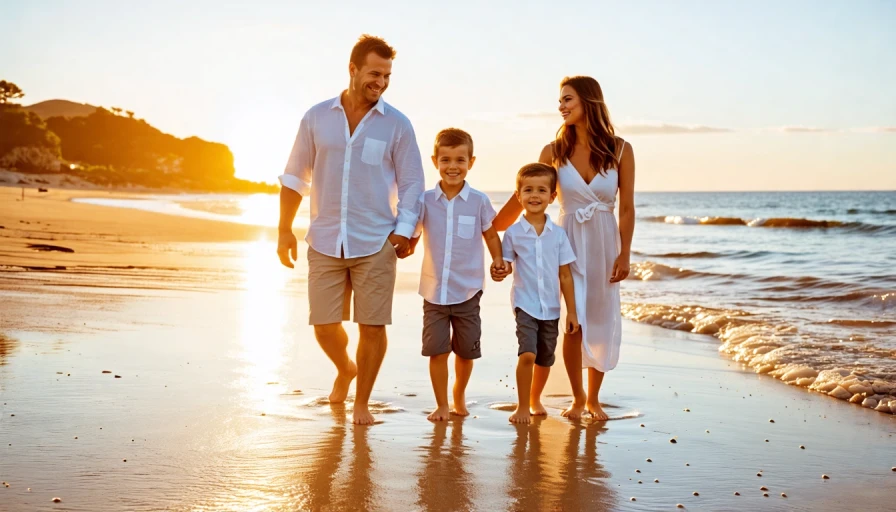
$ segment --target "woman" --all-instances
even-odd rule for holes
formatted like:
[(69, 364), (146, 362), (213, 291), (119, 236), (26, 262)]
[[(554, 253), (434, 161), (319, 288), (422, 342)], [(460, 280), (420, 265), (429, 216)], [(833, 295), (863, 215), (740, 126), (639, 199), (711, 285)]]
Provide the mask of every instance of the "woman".
[[(558, 171), (558, 200), (561, 208), (560, 223), (566, 231), (578, 259), (572, 264), (578, 317), (582, 328), (578, 333), (564, 335), (562, 351), (574, 398), (573, 404), (562, 413), (565, 418), (578, 419), (587, 411), (596, 421), (609, 419), (600, 406), (599, 393), (605, 372), (613, 369), (617, 365), (621, 340), (620, 284), (630, 273), (630, 250), (635, 218), (633, 191), (635, 167), (632, 146), (615, 135), (600, 86), (595, 79), (585, 76), (566, 77), (561, 83), (559, 110), (564, 122), (558, 131), (555, 140), (543, 148), (539, 161), (553, 166)], [(499, 229), (507, 229), (518, 217), (523, 209), (515, 197), (511, 197), (493, 223)], [(532, 396), (539, 396), (547, 380), (547, 371), (535, 372)], [(586, 398), (582, 381), (582, 368), (588, 368), (589, 387)], [(613, 214), (617, 192), (619, 196), (619, 224)]]

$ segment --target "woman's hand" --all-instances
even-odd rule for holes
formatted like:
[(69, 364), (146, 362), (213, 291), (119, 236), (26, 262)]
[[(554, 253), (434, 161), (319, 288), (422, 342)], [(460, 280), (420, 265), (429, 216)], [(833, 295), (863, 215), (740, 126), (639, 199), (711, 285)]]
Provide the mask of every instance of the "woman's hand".
[(620, 253), (614, 262), (613, 271), (610, 279), (610, 283), (620, 282), (628, 277), (630, 273), (630, 257), (628, 253)]
[(565, 329), (566, 334), (574, 334), (580, 331), (580, 325), (575, 311), (567, 313)]

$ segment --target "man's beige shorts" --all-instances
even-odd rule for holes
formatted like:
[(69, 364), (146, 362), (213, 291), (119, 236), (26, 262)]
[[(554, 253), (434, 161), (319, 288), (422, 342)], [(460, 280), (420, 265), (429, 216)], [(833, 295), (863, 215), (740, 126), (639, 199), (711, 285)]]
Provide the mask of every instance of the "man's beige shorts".
[(319, 253), (309, 246), (308, 251), (309, 272), (308, 277), (308, 293), (310, 308), (310, 325), (332, 324), (350, 320), (350, 307), (354, 291), (354, 323), (366, 325), (391, 325), (392, 302), (396, 278), (397, 256), (393, 247), (387, 240), (382, 249), (377, 254), (356, 258), (336, 258)]

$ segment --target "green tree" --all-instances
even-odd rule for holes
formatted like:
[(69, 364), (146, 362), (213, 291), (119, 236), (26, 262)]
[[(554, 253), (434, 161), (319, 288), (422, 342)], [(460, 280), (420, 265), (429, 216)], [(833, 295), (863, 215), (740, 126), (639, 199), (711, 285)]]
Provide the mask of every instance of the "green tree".
[(14, 83), (4, 80), (0, 80), (0, 104), (4, 105), (7, 104), (11, 104), (12, 100), (24, 97), (24, 92)]

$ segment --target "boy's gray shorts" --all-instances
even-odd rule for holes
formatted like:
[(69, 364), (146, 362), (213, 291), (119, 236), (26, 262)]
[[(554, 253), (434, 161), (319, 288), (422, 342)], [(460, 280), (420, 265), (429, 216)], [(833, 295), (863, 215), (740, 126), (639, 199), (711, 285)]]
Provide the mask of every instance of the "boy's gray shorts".
[(423, 334), (422, 355), (428, 357), (449, 353), (453, 351), (456, 355), (465, 359), (477, 359), (481, 357), (480, 342), (481, 335), (480, 300), (482, 293), (481, 289), (476, 295), (464, 302), (450, 305), (437, 305), (424, 300), (423, 311)]
[(555, 361), (555, 351), (559, 334), (559, 319), (547, 320), (540, 320), (533, 317), (521, 309), (516, 307), (515, 312), (517, 328), (516, 332), (519, 345), (518, 356), (528, 352), (536, 355), (535, 364), (544, 367), (551, 367)]

